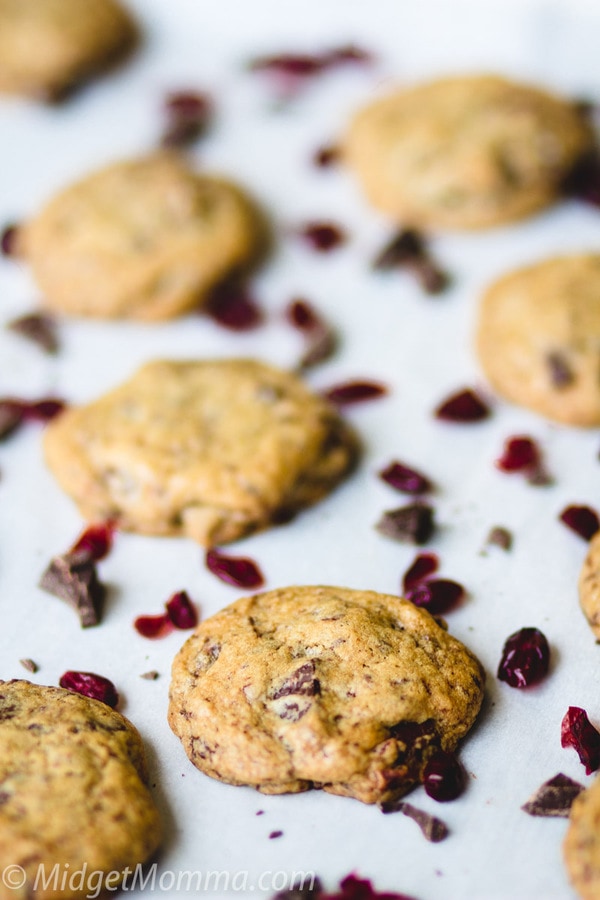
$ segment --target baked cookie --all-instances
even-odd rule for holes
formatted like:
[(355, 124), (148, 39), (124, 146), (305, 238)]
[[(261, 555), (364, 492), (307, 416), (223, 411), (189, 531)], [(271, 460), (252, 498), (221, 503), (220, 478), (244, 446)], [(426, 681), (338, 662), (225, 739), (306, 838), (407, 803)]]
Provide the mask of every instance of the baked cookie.
[(597, 900), (600, 895), (600, 777), (597, 777), (590, 787), (576, 798), (571, 809), (569, 826), (563, 846), (565, 863), (571, 882), (582, 900)]
[(136, 39), (136, 28), (129, 15), (116, 0), (0, 0), (0, 92), (30, 96), (39, 99), (54, 99), (122, 56), (132, 47)]
[(236, 269), (248, 264), (258, 253), (264, 236), (257, 212), (241, 190), (227, 181), (193, 172), (183, 159), (174, 154), (158, 153), (149, 157), (112, 164), (59, 193), (19, 234), (19, 251), (27, 258), (43, 294), (42, 302), (53, 311), (81, 316), (159, 320), (174, 317), (197, 307), (217, 283)]
[[(80, 871), (112, 873), (112, 891), (120, 881), (115, 873), (144, 862), (157, 850), (161, 837), (160, 818), (146, 784), (147, 776), (143, 746), (137, 730), (122, 716), (102, 703), (59, 688), (39, 686), (20, 681), (0, 682), (0, 871), (6, 874), (0, 882), (0, 900), (51, 900), (90, 896), (91, 883), (59, 887), (64, 875)], [(59, 866), (58, 886), (49, 878), (55, 865)], [(26, 874), (25, 884), (18, 885), (20, 865)], [(34, 887), (38, 870), (42, 871), (42, 880)], [(16, 880), (6, 880), (10, 870)], [(44, 890), (43, 879), (51, 881)]]
[(452, 750), (474, 723), (482, 701), (484, 673), (477, 659), (457, 640), (451, 637), (427, 612), (402, 599), (373, 592), (329, 587), (290, 587), (238, 600), (200, 625), (174, 659), (168, 721), (194, 765), (208, 775), (231, 784), (255, 786), (261, 792), (273, 794), (303, 791), (315, 787), (371, 804), (400, 796), (420, 782), (425, 762), (436, 749)]
[(129, 381), (88, 406), (68, 410), (50, 423), (45, 432), (46, 461), (65, 491), (73, 498), (87, 520), (116, 519), (119, 528), (155, 535), (186, 535), (206, 546), (225, 543), (276, 523), (322, 498), (350, 471), (357, 454), (357, 439), (329, 402), (314, 394), (295, 375), (252, 360), (220, 360), (212, 361), (157, 361), (144, 365)]
[(600, 424), (600, 254), (583, 254), (549, 259), (508, 274), (497, 281), (487, 290), (480, 306), (476, 340), (480, 363), (493, 388), (510, 401), (524, 406), (552, 420), (575, 426), (596, 426)]
[(492, 75), (470, 75), (439, 80), (398, 91), (368, 105), (353, 120), (345, 141), (344, 154), (372, 204), (403, 224), (456, 229), (478, 229), (513, 221), (538, 211), (554, 201), (566, 175), (593, 144), (592, 130), (572, 104), (535, 87), (520, 84)]
[(584, 562), (579, 579), (579, 593), (580, 603), (589, 625), (596, 638), (600, 643), (600, 531), (590, 541), (588, 553)]

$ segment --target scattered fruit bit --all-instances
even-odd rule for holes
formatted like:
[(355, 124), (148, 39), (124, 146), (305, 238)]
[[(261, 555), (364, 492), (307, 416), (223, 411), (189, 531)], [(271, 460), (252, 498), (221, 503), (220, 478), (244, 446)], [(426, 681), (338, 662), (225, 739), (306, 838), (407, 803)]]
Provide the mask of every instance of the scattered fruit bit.
[(151, 670), (144, 673), (139, 677), (146, 680), (152, 680), (152, 681), (156, 680), (160, 677), (160, 673), (155, 670)]
[(206, 567), (219, 579), (228, 584), (246, 589), (252, 589), (260, 587), (264, 584), (264, 578), (259, 568), (252, 560), (247, 558), (226, 556), (216, 549), (209, 549), (206, 554)]
[(450, 284), (450, 279), (447, 273), (442, 270), (433, 259), (430, 254), (423, 235), (414, 229), (407, 229), (401, 231), (386, 245), (373, 262), (373, 269), (383, 271), (405, 267), (413, 273), (425, 291), (430, 294), (438, 294), (444, 291)]
[(298, 880), (295, 881), (291, 888), (285, 889), (279, 892), (270, 899), (273, 900), (322, 900), (323, 894), (323, 887), (319, 878), (311, 874), (309, 877), (303, 876)]
[(379, 477), (392, 487), (398, 491), (410, 494), (417, 495), (431, 491), (433, 487), (432, 483), (429, 478), (417, 470), (397, 461), (393, 461), (385, 468), (379, 472)]
[(434, 511), (431, 506), (421, 503), (416, 503), (385, 512), (375, 527), (383, 535), (397, 541), (411, 543), (419, 545), (427, 542), (431, 537), (435, 528), (434, 521)]
[(186, 591), (180, 591), (172, 595), (172, 596), (166, 604), (167, 615), (173, 625), (177, 628), (183, 630), (194, 628), (198, 622), (198, 615)]
[(279, 830), (275, 830), (277, 831), (272, 831), (269, 835), (270, 840), (279, 838), (279, 837), (283, 836), (283, 831)]
[(590, 507), (582, 505), (580, 506), (572, 505), (565, 508), (561, 513), (559, 517), (562, 522), (586, 541), (589, 541), (600, 529), (600, 520), (597, 513)]
[(263, 321), (263, 315), (247, 284), (243, 282), (232, 280), (228, 280), (218, 285), (212, 292), (208, 302), (201, 310), (217, 323), (228, 330), (240, 332), (252, 330), (261, 325)]
[(455, 755), (449, 752), (439, 750), (428, 759), (423, 772), (423, 782), (425, 791), (430, 797), (439, 802), (447, 802), (455, 799), (463, 793), (465, 785), (465, 777), (463, 768)]
[(538, 789), (521, 808), (530, 815), (540, 817), (557, 817), (568, 818), (572, 804), (578, 795), (584, 790), (584, 786), (563, 774), (559, 773), (551, 779), (542, 784)]
[(160, 143), (163, 148), (175, 148), (187, 146), (195, 141), (204, 134), (211, 120), (213, 113), (213, 106), (211, 98), (207, 94), (191, 91), (176, 91), (168, 94), (164, 102), (164, 110), (166, 117), (166, 125)]
[(338, 163), (340, 159), (340, 148), (334, 145), (324, 145), (316, 150), (313, 156), (313, 162), (316, 167), (321, 168), (330, 168)]
[(393, 892), (379, 892), (374, 889), (370, 881), (361, 879), (351, 873), (340, 882), (340, 888), (339, 892), (331, 893), (320, 893), (316, 895), (320, 900), (412, 900), (406, 895)]
[(410, 590), (428, 579), (439, 567), (439, 559), (434, 553), (423, 553), (417, 555), (415, 559), (403, 577), (403, 587), (404, 591)]
[(66, 405), (63, 401), (53, 398), (45, 398), (38, 401), (27, 401), (15, 398), (0, 398), (0, 440), (10, 436), (24, 421), (35, 421), (45, 423), (63, 411)]
[(574, 379), (574, 375), (572, 370), (564, 356), (558, 352), (548, 353), (546, 357), (552, 383), (558, 389), (567, 387), (573, 383)]
[(527, 627), (512, 634), (506, 641), (503, 648), (501, 660), (498, 668), (497, 677), (511, 686), (517, 688), (526, 688), (541, 681), (548, 674), (550, 651), (546, 637), (537, 628)]
[(428, 841), (435, 843), (442, 841), (447, 837), (449, 832), (447, 827), (443, 821), (401, 800), (397, 800), (384, 804), (380, 805), (380, 810), (386, 814), (400, 812), (414, 820), (419, 826), (423, 834)]
[(136, 618), (133, 623), (136, 631), (142, 636), (146, 638), (152, 639), (165, 637), (172, 632), (174, 627), (167, 613), (152, 616), (148, 615), (143, 615)]
[(419, 584), (405, 593), (405, 598), (417, 606), (424, 608), (433, 615), (443, 615), (456, 607), (465, 594), (464, 588), (457, 582), (446, 579), (431, 579)]
[(39, 670), (39, 666), (32, 659), (26, 658), (18, 660), (24, 669), (31, 673), (35, 673)]
[(6, 257), (11, 257), (16, 255), (18, 235), (18, 226), (15, 224), (10, 224), (5, 226), (0, 233), (0, 253)]
[(508, 473), (524, 473), (529, 483), (538, 486), (552, 484), (552, 479), (546, 471), (538, 444), (531, 438), (527, 436), (520, 436), (507, 439), (504, 446), (503, 454), (496, 462), (496, 466), (502, 471)]
[(563, 719), (561, 725), (561, 744), (563, 748), (571, 747), (575, 749), (581, 762), (585, 767), (587, 776), (600, 767), (600, 733), (591, 723), (584, 708), (570, 706)]
[(302, 299), (296, 299), (289, 304), (286, 310), (286, 317), (290, 324), (297, 329), (306, 337), (306, 347), (299, 364), (299, 370), (305, 370), (329, 358), (335, 351), (337, 344), (337, 340), (335, 332), (319, 315), (311, 304)]
[(252, 71), (265, 74), (274, 77), (276, 85), (281, 93), (290, 97), (312, 78), (334, 68), (347, 64), (367, 65), (372, 63), (373, 58), (370, 53), (354, 45), (349, 45), (318, 54), (283, 53), (259, 57), (251, 60), (248, 67)]
[(513, 545), (513, 535), (509, 530), (502, 526), (495, 526), (490, 530), (485, 544), (496, 546), (507, 552), (511, 550)]
[(326, 399), (338, 406), (344, 406), (380, 398), (387, 395), (388, 389), (386, 386), (380, 383), (369, 381), (350, 381), (332, 387), (326, 390), (323, 395)]
[(113, 708), (117, 707), (119, 700), (119, 696), (113, 683), (108, 679), (102, 676), (92, 673), (87, 672), (67, 671), (61, 677), (59, 683), (60, 687), (83, 695), (92, 699), (101, 701)]
[(338, 225), (331, 222), (318, 221), (320, 222), (311, 222), (299, 228), (297, 233), (312, 249), (320, 253), (325, 253), (337, 248), (346, 242), (347, 238), (343, 229)]
[(78, 614), (82, 628), (92, 627), (99, 623), (106, 591), (104, 585), (99, 581), (94, 560), (86, 551), (71, 551), (53, 558), (40, 580), (39, 588), (67, 602)]
[(22, 407), (19, 402), (6, 399), (0, 401), (0, 440), (5, 439), (17, 429), (23, 420), (24, 416)]
[(7, 328), (17, 334), (31, 341), (36, 344), (49, 354), (54, 354), (59, 350), (59, 346), (56, 329), (56, 321), (51, 316), (41, 313), (32, 313), (14, 319), (7, 323)]
[(92, 524), (87, 527), (77, 539), (69, 552), (71, 554), (85, 553), (94, 561), (98, 561), (105, 558), (112, 549), (115, 524), (111, 519), (103, 522)]
[(490, 408), (480, 396), (472, 390), (467, 388), (452, 395), (440, 404), (435, 411), (435, 417), (440, 420), (459, 423), (469, 423), (481, 421), (489, 417), (491, 413)]

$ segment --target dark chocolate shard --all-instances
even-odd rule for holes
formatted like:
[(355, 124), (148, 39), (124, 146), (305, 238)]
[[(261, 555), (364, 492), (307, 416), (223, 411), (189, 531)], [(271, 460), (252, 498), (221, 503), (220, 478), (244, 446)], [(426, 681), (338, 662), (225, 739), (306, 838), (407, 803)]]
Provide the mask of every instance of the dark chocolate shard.
[(105, 587), (98, 579), (94, 561), (87, 552), (64, 553), (52, 559), (39, 584), (40, 588), (66, 601), (77, 611), (83, 628), (98, 625), (105, 594)]
[(142, 674), (140, 677), (146, 680), (156, 680), (160, 677), (160, 673), (155, 670), (151, 670)]
[(507, 552), (512, 549), (513, 541), (513, 535), (509, 530), (501, 526), (494, 526), (489, 533), (486, 542), (487, 545), (497, 546)]
[(414, 821), (420, 828), (426, 840), (435, 843), (442, 841), (448, 836), (449, 830), (445, 823), (440, 819), (403, 801), (398, 800), (381, 804), (380, 807), (381, 811), (387, 814), (395, 812), (400, 812)]
[(450, 281), (448, 274), (441, 269), (431, 256), (427, 247), (425, 239), (421, 233), (413, 229), (405, 229), (397, 234), (384, 248), (373, 262), (373, 269), (384, 271), (404, 266), (412, 272), (426, 292), (430, 294), (442, 293), (449, 285)]
[(421, 503), (415, 503), (385, 512), (375, 527), (383, 535), (397, 541), (421, 545), (426, 543), (432, 536), (434, 529), (434, 511), (431, 506)]
[(56, 331), (56, 324), (54, 319), (46, 314), (40, 313), (31, 313), (12, 320), (7, 324), (7, 328), (17, 334), (35, 343), (45, 351), (50, 354), (55, 354), (59, 348), (59, 344)]
[(530, 815), (540, 817), (559, 817), (568, 818), (572, 804), (578, 795), (585, 790), (584, 786), (562, 773), (561, 772), (543, 784), (538, 789), (521, 808)]
[(292, 675), (288, 677), (276, 691), (272, 694), (272, 700), (291, 695), (315, 696), (320, 693), (320, 682), (315, 676), (316, 667), (314, 661), (310, 661), (300, 666)]
[(22, 667), (31, 673), (35, 673), (39, 670), (39, 666), (31, 659), (27, 658), (23, 658), (19, 660)]

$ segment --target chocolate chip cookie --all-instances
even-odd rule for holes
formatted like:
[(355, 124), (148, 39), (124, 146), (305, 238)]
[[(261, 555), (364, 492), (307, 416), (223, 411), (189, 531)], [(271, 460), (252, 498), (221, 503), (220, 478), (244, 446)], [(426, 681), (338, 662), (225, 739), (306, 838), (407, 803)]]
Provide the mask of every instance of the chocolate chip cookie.
[(437, 228), (476, 229), (498, 225), (528, 216), (555, 201), (566, 175), (593, 144), (591, 129), (573, 104), (536, 87), (515, 83), (491, 74), (451, 77), (399, 90), (368, 105), (354, 118), (345, 140), (345, 156), (371, 203), (400, 223)]
[[(70, 886), (67, 878), (86, 867), (87, 873), (112, 873), (112, 891), (120, 881), (119, 873), (147, 860), (158, 847), (161, 837), (161, 822), (148, 788), (144, 751), (139, 734), (125, 718), (102, 703), (59, 688), (38, 686), (25, 681), (0, 682), (0, 872), (5, 873), (0, 885), (0, 900), (31, 898), (59, 900), (90, 895), (90, 884)], [(58, 890), (51, 879), (53, 867), (58, 865)], [(17, 881), (6, 880), (10, 869)], [(60, 887), (64, 874), (68, 883)], [(43, 878), (35, 885), (40, 870)], [(50, 880), (44, 889), (43, 879)]]
[(581, 606), (589, 625), (597, 640), (600, 641), (600, 532), (591, 539), (588, 552), (582, 568), (579, 580), (579, 597)]
[(600, 422), (600, 254), (580, 254), (549, 259), (506, 275), (494, 283), (484, 295), (479, 312), (476, 340), (480, 363), (493, 388), (508, 400), (526, 407), (552, 420), (575, 426), (598, 426)]
[(136, 41), (136, 27), (126, 10), (115, 0), (0, 0), (0, 92), (23, 95), (38, 99), (53, 100), (128, 52)]
[(596, 900), (600, 895), (600, 778), (597, 777), (590, 787), (576, 798), (571, 809), (569, 826), (563, 846), (565, 862), (571, 882), (582, 900)]
[(168, 720), (195, 766), (212, 777), (235, 785), (250, 785), (265, 793), (277, 794), (317, 788), (372, 804), (400, 796), (420, 782), (426, 761), (436, 749), (452, 750), (474, 723), (482, 701), (484, 676), (480, 663), (459, 641), (451, 637), (427, 612), (402, 599), (373, 592), (321, 587), (290, 587), (238, 600), (200, 625), (174, 659)]
[(66, 492), (74, 499), (86, 520), (115, 519), (119, 528), (147, 534), (188, 536), (206, 546), (225, 543), (274, 524), (322, 498), (351, 470), (357, 455), (357, 439), (330, 403), (310, 391), (297, 376), (253, 360), (219, 360), (211, 361), (156, 361), (145, 365), (129, 381), (88, 406), (67, 410), (48, 425), (45, 435), (46, 462)]
[(177, 316), (205, 303), (209, 291), (222, 279), (252, 262), (264, 243), (264, 230), (260, 216), (245, 193), (228, 181), (192, 171), (183, 159), (168, 153), (158, 153), (148, 157), (117, 163), (93, 174), (58, 194), (40, 213), (19, 232), (19, 250), (27, 259), (42, 293), (42, 303), (52, 311), (81, 316), (159, 320)]

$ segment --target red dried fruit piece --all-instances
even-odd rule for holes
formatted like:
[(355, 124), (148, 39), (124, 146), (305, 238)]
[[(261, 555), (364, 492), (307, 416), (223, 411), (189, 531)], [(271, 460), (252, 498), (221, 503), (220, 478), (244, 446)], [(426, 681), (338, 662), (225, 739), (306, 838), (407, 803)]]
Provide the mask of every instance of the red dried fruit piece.
[(134, 627), (138, 633), (142, 636), (150, 639), (161, 638), (171, 633), (174, 626), (169, 616), (167, 613), (153, 616), (145, 615), (137, 617), (134, 621)]
[(14, 432), (23, 421), (36, 421), (44, 423), (50, 420), (64, 410), (65, 402), (52, 398), (47, 398), (37, 401), (26, 401), (15, 398), (1, 398), (0, 403), (0, 441)]
[(548, 673), (550, 656), (550, 649), (546, 638), (543, 633), (536, 628), (526, 627), (512, 634), (505, 642), (497, 673), (497, 677), (511, 686), (517, 688), (525, 688), (537, 683), (543, 679)]
[(414, 495), (418, 495), (432, 490), (433, 486), (431, 481), (427, 477), (417, 470), (407, 466), (400, 462), (394, 461), (385, 468), (379, 472), (379, 477), (392, 487), (399, 491)]
[(67, 671), (61, 677), (59, 683), (60, 687), (83, 695), (92, 699), (101, 701), (112, 708), (116, 708), (119, 701), (119, 696), (113, 683), (108, 679), (102, 676), (92, 673), (87, 672)]
[(23, 408), (24, 418), (31, 421), (36, 421), (44, 423), (49, 421), (58, 415), (65, 409), (66, 405), (64, 401), (54, 398), (45, 398), (38, 401), (23, 403)]
[(194, 628), (198, 622), (198, 617), (197, 612), (192, 604), (187, 592), (181, 591), (174, 594), (166, 604), (166, 608), (168, 617), (173, 625), (177, 628), (183, 630)]
[(226, 556), (214, 548), (206, 552), (206, 566), (218, 578), (228, 584), (247, 589), (252, 589), (260, 587), (264, 584), (264, 578), (258, 566), (249, 558)]
[(8, 224), (0, 233), (0, 254), (6, 257), (12, 257), (16, 255), (17, 242), (18, 238), (18, 226), (14, 224)]
[(269, 835), (269, 839), (271, 840), (279, 838), (283, 836), (284, 832), (280, 830), (275, 830), (277, 831), (272, 831)]
[(585, 540), (589, 541), (597, 533), (600, 528), (600, 520), (597, 513), (591, 507), (571, 505), (565, 508), (559, 516), (560, 520), (568, 527)]
[(577, 751), (580, 760), (585, 767), (587, 776), (600, 767), (600, 732), (590, 723), (585, 709), (570, 706), (563, 719), (561, 725), (561, 744), (563, 748), (572, 747)]
[(343, 406), (372, 400), (385, 396), (388, 392), (388, 388), (384, 385), (380, 383), (371, 381), (349, 381), (332, 387), (323, 392), (323, 396), (328, 400), (338, 406)]
[(540, 456), (538, 448), (535, 442), (530, 438), (523, 436), (508, 439), (505, 443), (504, 451), (501, 457), (497, 460), (496, 464), (503, 472), (519, 472), (526, 471), (538, 466), (540, 460)]
[(452, 395), (440, 404), (435, 411), (435, 417), (440, 420), (461, 423), (477, 422), (490, 417), (491, 411), (485, 402), (477, 393), (470, 389), (465, 389)]
[(303, 299), (297, 299), (290, 302), (286, 310), (286, 317), (292, 326), (303, 332), (309, 332), (321, 327), (323, 323), (321, 318), (317, 313), (313, 306), (307, 301)]
[(217, 286), (212, 292), (207, 304), (201, 309), (221, 326), (230, 330), (240, 332), (252, 330), (261, 325), (263, 321), (263, 314), (246, 284), (235, 281), (226, 281)]
[(351, 64), (370, 64), (373, 60), (372, 54), (355, 45), (347, 45), (319, 54), (306, 54), (286, 53), (270, 55), (256, 58), (250, 62), (249, 67), (252, 71), (262, 72), (294, 80), (301, 80), (321, 73), (325, 70), (342, 65)]
[(93, 524), (87, 527), (77, 539), (69, 552), (72, 554), (81, 552), (86, 553), (93, 561), (98, 561), (106, 557), (112, 548), (115, 523), (111, 520)]
[(465, 777), (463, 768), (454, 753), (438, 750), (430, 757), (425, 766), (423, 773), (423, 783), (426, 794), (439, 802), (447, 802), (455, 799), (463, 793), (465, 785)]
[(331, 251), (346, 242), (347, 238), (343, 229), (339, 226), (330, 222), (310, 222), (298, 229), (299, 236), (308, 243), (311, 248), (318, 252), (323, 253)]
[(424, 581), (406, 592), (405, 598), (417, 606), (424, 608), (433, 615), (441, 615), (453, 609), (460, 601), (464, 597), (465, 591), (461, 584), (447, 579), (434, 579), (432, 580)]
[(406, 572), (403, 578), (403, 588), (405, 592), (409, 591), (428, 579), (439, 567), (439, 561), (437, 556), (432, 553), (422, 553), (417, 555), (409, 568)]
[(407, 895), (394, 892), (380, 892), (376, 891), (369, 880), (358, 878), (355, 874), (350, 874), (343, 879), (340, 883), (340, 888), (339, 892), (330, 893), (326, 892), (317, 894), (318, 900), (412, 900)]
[(19, 427), (24, 418), (24, 413), (23, 406), (20, 402), (8, 399), (0, 399), (0, 440), (7, 438)]
[(204, 133), (212, 117), (213, 111), (212, 99), (206, 94), (190, 91), (177, 91), (167, 95), (164, 106), (167, 119), (167, 123), (161, 141), (161, 147), (180, 147), (192, 143)]

